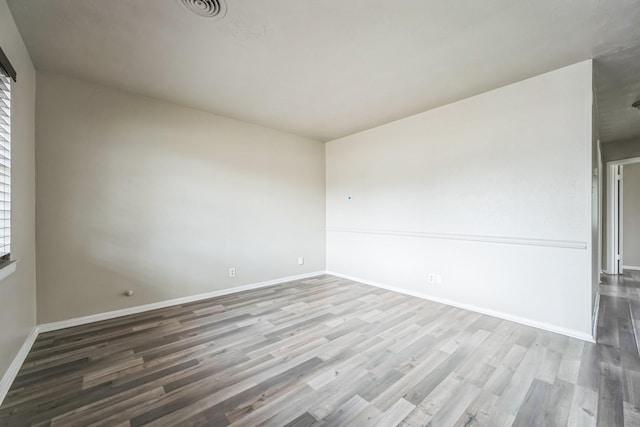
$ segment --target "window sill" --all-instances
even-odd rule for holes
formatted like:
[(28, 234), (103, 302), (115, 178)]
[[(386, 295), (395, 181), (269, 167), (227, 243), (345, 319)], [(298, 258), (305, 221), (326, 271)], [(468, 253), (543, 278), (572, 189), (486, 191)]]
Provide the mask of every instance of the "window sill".
[(19, 260), (12, 260), (11, 262), (0, 269), (0, 281), (4, 280), (6, 278), (12, 274), (16, 271), (16, 265), (18, 261)]

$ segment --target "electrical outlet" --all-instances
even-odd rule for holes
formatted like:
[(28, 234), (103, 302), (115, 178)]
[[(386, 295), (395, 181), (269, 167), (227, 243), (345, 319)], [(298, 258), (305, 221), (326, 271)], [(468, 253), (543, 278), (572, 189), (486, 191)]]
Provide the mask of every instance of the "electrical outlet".
[(428, 283), (431, 284), (435, 284), (436, 282), (436, 275), (433, 273), (429, 273), (428, 276)]
[(298, 257), (298, 265), (304, 265), (304, 257)]
[(229, 277), (233, 278), (234, 277), (236, 276), (236, 269), (234, 267), (230, 267), (232, 268), (229, 268)]

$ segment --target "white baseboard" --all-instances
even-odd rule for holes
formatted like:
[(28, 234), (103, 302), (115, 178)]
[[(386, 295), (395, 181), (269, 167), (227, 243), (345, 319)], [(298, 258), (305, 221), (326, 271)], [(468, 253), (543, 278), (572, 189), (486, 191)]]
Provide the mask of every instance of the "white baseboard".
[(13, 382), (26, 358), (38, 335), (38, 327), (36, 326), (31, 331), (14, 359), (0, 381), (0, 405), (2, 404)]
[[(34, 327), (8, 369), (0, 381), (0, 406), (35, 341), (39, 333), (48, 332), (66, 328), (143, 312), (197, 301), (271, 286), (321, 275), (328, 274), (396, 292), (476, 312), (576, 338), (590, 342), (595, 342), (593, 337), (584, 333), (492, 310), (482, 308), (392, 286), (382, 284), (364, 279), (330, 271), (320, 271), (282, 278), (185, 297), (92, 315), (39, 325)], [(594, 318), (597, 325), (597, 310)], [(596, 304), (599, 305), (599, 293)]]
[(595, 343), (594, 337), (586, 333), (534, 320), (497, 311), (446, 299), (408, 290), (401, 288), (375, 282), (369, 280), (327, 270), (326, 274), (344, 278), (365, 284), (408, 295), (432, 301), (499, 318), (517, 323), (560, 334), (593, 343)]
[(48, 332), (86, 324), (115, 318), (173, 306), (236, 293), (275, 285), (292, 281), (318, 276), (326, 273), (323, 271), (309, 273), (271, 280), (236, 287), (185, 297), (162, 301), (118, 310), (64, 320), (50, 323), (41, 324), (38, 327), (40, 333)]
[(66, 328), (143, 312), (197, 301), (230, 294), (267, 287), (288, 282), (304, 279), (326, 274), (325, 270), (310, 273), (282, 278), (245, 285), (211, 292), (138, 306), (102, 313), (55, 322), (42, 324), (33, 328), (23, 345), (0, 381), (0, 405), (1, 405), (39, 333), (48, 332)]
[(640, 267), (636, 266), (632, 266), (624, 265), (622, 266), (623, 270), (631, 270), (640, 271)]

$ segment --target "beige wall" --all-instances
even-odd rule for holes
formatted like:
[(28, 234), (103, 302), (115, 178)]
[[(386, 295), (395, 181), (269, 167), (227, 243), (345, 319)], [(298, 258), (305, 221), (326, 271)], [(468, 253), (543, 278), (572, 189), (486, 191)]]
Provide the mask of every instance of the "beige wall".
[(18, 74), (18, 81), (12, 85), (12, 257), (19, 260), (15, 273), (0, 282), (0, 378), (4, 374), (31, 330), (35, 325), (36, 316), (35, 285), (35, 173), (34, 132), (35, 74), (31, 61), (13, 21), (5, 0), (0, 0), (0, 45), (9, 58)]
[[(324, 144), (309, 139), (56, 75), (37, 73), (37, 151), (38, 315), (39, 323), (66, 319), (325, 269), (325, 191)], [(228, 278), (229, 266), (238, 269), (236, 278)], [(126, 288), (135, 291), (132, 298), (121, 296)], [(297, 265), (298, 256), (305, 256), (304, 266)]]
[(623, 265), (640, 268), (640, 163), (623, 165)]
[[(592, 67), (589, 60), (468, 99), (327, 143), (327, 270), (396, 287), (403, 290), (583, 338), (591, 337), (591, 318), (593, 302), (592, 247), (597, 236), (592, 229)], [(440, 275), (443, 283), (428, 283), (429, 273)]]

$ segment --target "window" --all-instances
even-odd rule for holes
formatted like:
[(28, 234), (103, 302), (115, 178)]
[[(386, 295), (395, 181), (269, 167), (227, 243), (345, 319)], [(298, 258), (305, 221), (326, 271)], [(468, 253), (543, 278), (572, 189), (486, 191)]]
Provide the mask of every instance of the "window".
[(3, 51), (0, 47), (0, 268), (10, 263), (11, 241), (11, 126), (11, 80), (16, 81), (16, 73)]
[(10, 192), (11, 184), (11, 160), (10, 145), (11, 141), (10, 124), (10, 109), (11, 105), (10, 78), (0, 74), (0, 268), (10, 261), (11, 233), (11, 196)]

